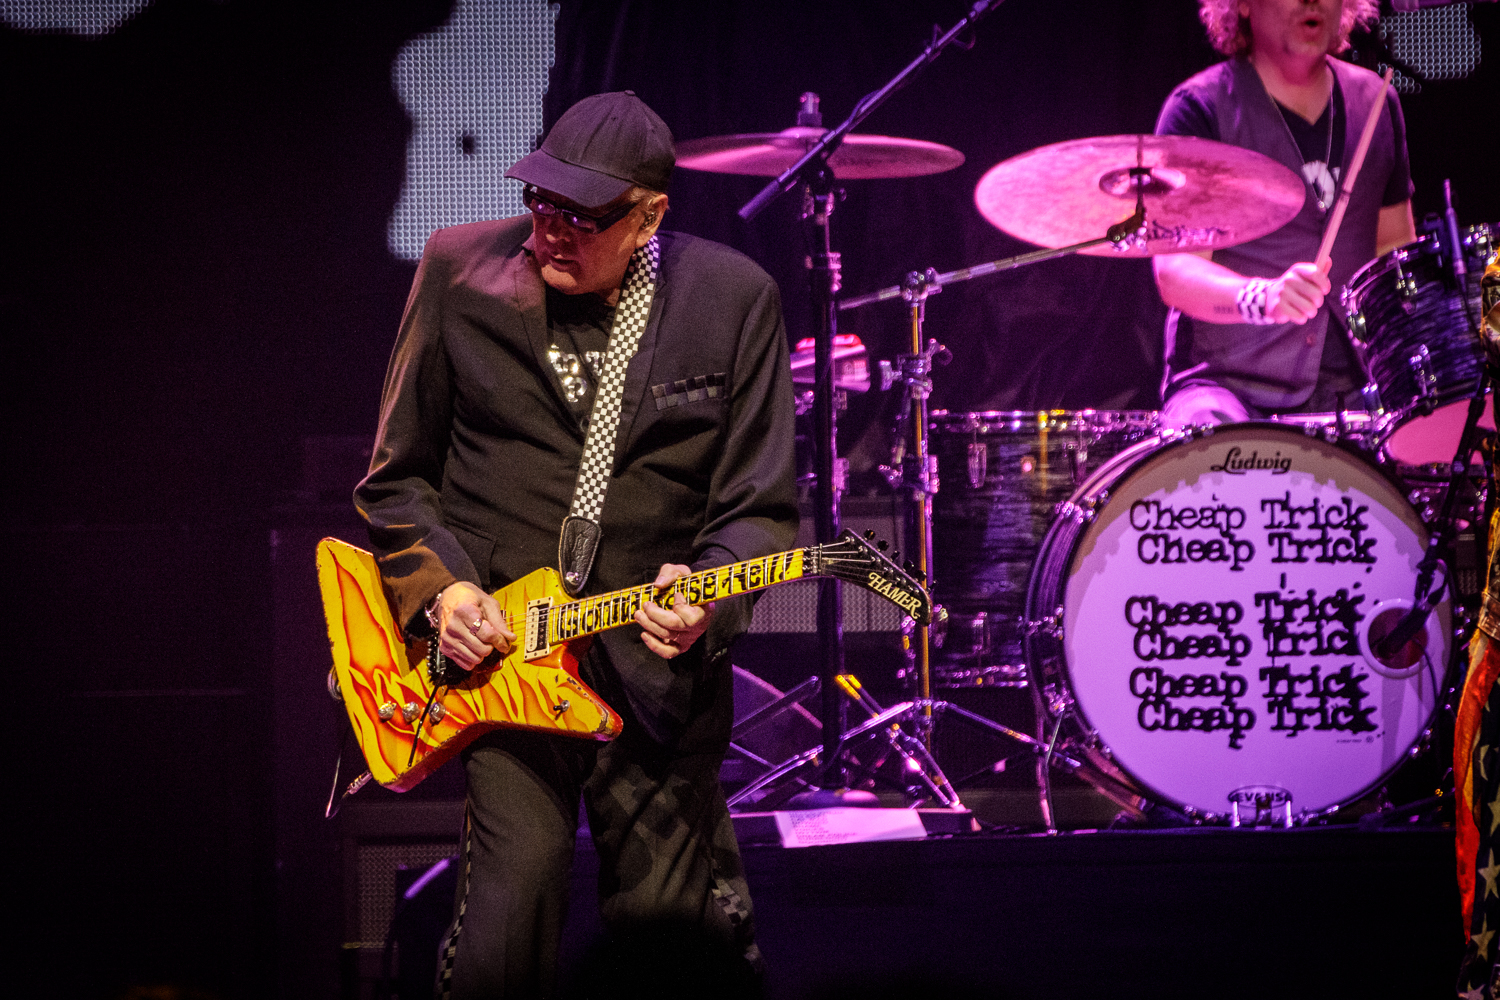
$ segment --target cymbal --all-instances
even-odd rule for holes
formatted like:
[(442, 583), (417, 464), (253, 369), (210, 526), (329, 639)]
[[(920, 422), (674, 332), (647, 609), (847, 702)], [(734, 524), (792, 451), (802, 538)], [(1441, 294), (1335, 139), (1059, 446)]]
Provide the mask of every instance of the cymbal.
[(1104, 236), (1110, 226), (1128, 219), (1135, 210), (1136, 190), (1132, 167), (1150, 170), (1144, 185), (1146, 232), (1128, 237), (1122, 246), (1106, 244), (1080, 251), (1090, 255), (1138, 257), (1232, 246), (1274, 232), (1298, 214), (1306, 196), (1305, 184), (1295, 172), (1266, 156), (1243, 148), (1192, 136), (1118, 135), (1075, 140), (1042, 147), (1009, 159), (986, 171), (975, 191), (976, 206), (986, 220), (1012, 236), (1045, 247), (1063, 247)]
[[(779, 132), (730, 135), (687, 140), (676, 143), (677, 167), (710, 172), (775, 177), (794, 164), (827, 130), (810, 127), (793, 127)], [(836, 178), (849, 180), (911, 177), (943, 172), (963, 164), (964, 154), (948, 146), (922, 140), (850, 133), (828, 159)]]

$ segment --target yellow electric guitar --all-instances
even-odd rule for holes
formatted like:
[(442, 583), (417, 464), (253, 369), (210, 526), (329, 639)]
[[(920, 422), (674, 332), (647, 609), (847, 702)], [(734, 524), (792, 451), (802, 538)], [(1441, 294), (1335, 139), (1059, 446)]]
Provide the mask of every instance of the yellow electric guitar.
[(372, 554), (328, 537), (317, 548), (318, 574), (334, 661), (329, 688), (345, 705), (372, 778), (392, 790), (407, 791), (486, 731), (506, 726), (608, 741), (622, 730), (621, 718), (578, 677), (577, 660), (594, 634), (629, 623), (647, 599), (665, 605), (681, 592), (692, 606), (808, 577), (832, 577), (867, 588), (893, 602), (921, 625), (931, 623), (933, 609), (927, 591), (867, 541), (846, 530), (836, 542), (796, 549), (691, 574), (658, 593), (650, 584), (580, 599), (569, 598), (555, 569), (542, 568), (493, 593), (518, 641), (510, 656), (466, 674), (441, 656), (430, 657), (427, 641), (406, 642), (391, 613)]

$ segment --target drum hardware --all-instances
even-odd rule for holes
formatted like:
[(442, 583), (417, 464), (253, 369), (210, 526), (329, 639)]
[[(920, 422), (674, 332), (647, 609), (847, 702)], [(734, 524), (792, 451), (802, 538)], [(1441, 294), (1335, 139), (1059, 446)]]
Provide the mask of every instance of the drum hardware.
[(1418, 346), (1417, 352), (1408, 358), (1408, 364), (1412, 371), (1418, 398), (1417, 412), (1424, 416), (1431, 413), (1436, 403), (1437, 378), (1433, 371), (1430, 351), (1425, 343)]
[[(993, 8), (1000, 0), (975, 0), (966, 16), (945, 34), (935, 35), (919, 56), (882, 87), (861, 99), (843, 122), (829, 130), (743, 144), (731, 136), (723, 149), (695, 148), (689, 142), (679, 143), (679, 167), (774, 177), (737, 213), (747, 223), (779, 196), (801, 186), (810, 253), (807, 258), (816, 324), (814, 352), (816, 519), (818, 541), (831, 541), (839, 532), (839, 506), (834, 474), (837, 446), (834, 395), (834, 351), (837, 328), (836, 295), (840, 287), (840, 260), (831, 248), (830, 219), (834, 207), (836, 179), (921, 175), (951, 169), (963, 162), (962, 153), (930, 143), (874, 141), (878, 154), (865, 160), (858, 152), (864, 144), (851, 131)], [(868, 797), (852, 795), (844, 776), (840, 756), (845, 740), (844, 705), (833, 679), (843, 673), (842, 602), (837, 581), (821, 581), (818, 611), (822, 697), (823, 754), (817, 792), (797, 796), (796, 805), (807, 807), (833, 806)], [(804, 93), (797, 128), (817, 131), (823, 126), (816, 93)], [(769, 146), (773, 152), (766, 156), (744, 152), (752, 145)]]
[(1412, 301), (1418, 292), (1418, 284), (1415, 276), (1404, 271), (1401, 266), (1406, 260), (1405, 253), (1399, 253), (1395, 261), (1395, 285), (1397, 293), (1402, 301), (1403, 307), (1409, 314), (1414, 308)]
[[(1450, 466), (1450, 473), (1440, 513), (1433, 526), (1426, 555), (1421, 562), (1412, 606), (1388, 633), (1373, 645), (1375, 657), (1387, 663), (1421, 630), (1433, 606), (1447, 586), (1449, 572), (1442, 555), (1453, 553), (1460, 533), (1457, 514), (1459, 494), (1469, 474), (1470, 460), (1483, 434), (1480, 423), (1490, 391), (1492, 375), (1490, 365), (1481, 362), (1477, 386), (1468, 400), (1466, 416)], [(1483, 358), (1479, 314), (1469, 306), (1469, 280), (1452, 200), (1451, 183), (1444, 184), (1448, 268), (1453, 288), (1458, 294), (1460, 311), (1467, 326), (1468, 341), (1476, 359)], [(1423, 416), (1429, 413), (1436, 402), (1437, 377), (1432, 373), (1428, 346), (1423, 342), (1416, 353), (1423, 359), (1423, 376), (1418, 381)], [(1488, 467), (1485, 515), (1475, 527), (1476, 540), (1484, 537), (1496, 504), (1492, 466)], [(1434, 585), (1433, 578), (1441, 571), (1440, 582)]]
[[(864, 392), (869, 390), (871, 383), (865, 347), (856, 334), (837, 334), (834, 339), (832, 359), (834, 366), (834, 386), (839, 399), (838, 410), (847, 410), (847, 391)], [(793, 384), (813, 384), (815, 380), (816, 343), (814, 338), (805, 338), (796, 344), (790, 359)]]
[(1285, 789), (1274, 786), (1247, 786), (1235, 790), (1228, 795), (1231, 804), (1230, 825), (1236, 828), (1246, 824), (1246, 808), (1251, 809), (1249, 826), (1273, 825), (1289, 828), (1294, 824), (1291, 811), (1292, 796)]
[[(915, 737), (903, 730), (898, 720), (881, 729), (890, 748), (904, 759), (904, 773), (908, 779), (919, 781), (920, 787), (908, 786), (904, 789), (910, 801), (917, 802), (927, 797), (945, 807), (958, 809), (962, 805), (956, 792), (932, 756), (928, 741)], [(869, 718), (882, 717), (887, 710), (866, 691), (855, 675), (846, 673), (839, 676), (837, 681), (845, 695), (865, 710)], [(873, 772), (880, 767), (885, 758), (877, 758), (869, 768)], [(920, 720), (924, 716), (919, 713), (914, 717)]]

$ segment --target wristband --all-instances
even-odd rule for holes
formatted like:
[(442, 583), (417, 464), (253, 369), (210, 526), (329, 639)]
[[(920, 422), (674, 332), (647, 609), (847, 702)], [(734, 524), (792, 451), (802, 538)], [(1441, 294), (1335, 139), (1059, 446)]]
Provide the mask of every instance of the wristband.
[(1267, 316), (1265, 311), (1269, 288), (1272, 282), (1263, 278), (1252, 278), (1247, 280), (1237, 293), (1236, 303), (1243, 322), (1254, 325), (1274, 325), (1275, 320)]

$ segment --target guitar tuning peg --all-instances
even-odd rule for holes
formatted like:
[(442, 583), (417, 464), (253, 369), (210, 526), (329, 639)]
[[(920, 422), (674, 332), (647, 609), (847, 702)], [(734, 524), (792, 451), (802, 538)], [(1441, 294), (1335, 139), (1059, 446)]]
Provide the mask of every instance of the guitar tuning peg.
[(864, 538), (867, 540), (874, 540), (876, 535), (875, 529), (867, 529), (864, 533)]
[(889, 548), (889, 544), (886, 540), (881, 540), (876, 543), (877, 550), (884, 552)]

